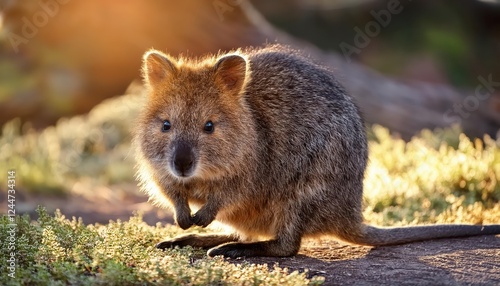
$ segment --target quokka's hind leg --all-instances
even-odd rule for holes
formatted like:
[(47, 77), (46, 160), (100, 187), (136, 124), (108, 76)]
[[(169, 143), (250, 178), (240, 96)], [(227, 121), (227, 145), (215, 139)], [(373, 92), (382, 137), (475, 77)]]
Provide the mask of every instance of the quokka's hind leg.
[(182, 247), (188, 246), (204, 248), (208, 249), (225, 243), (238, 241), (238, 237), (235, 235), (213, 234), (185, 234), (187, 235), (182, 235), (169, 240), (164, 241), (157, 244), (155, 248), (162, 249), (172, 248), (176, 246)]
[(220, 245), (208, 250), (207, 254), (212, 257), (219, 255), (232, 258), (243, 257), (261, 256), (276, 257), (283, 257), (296, 255), (299, 250), (300, 249), (304, 226), (304, 222), (299, 213), (300, 208), (294, 205), (290, 205), (285, 211), (276, 213), (274, 217), (275, 221), (271, 223), (275, 225), (276, 233), (273, 239), (265, 241), (249, 242), (232, 242)]
[(227, 243), (213, 248), (208, 251), (208, 255), (212, 257), (214, 256), (221, 255), (232, 258), (240, 257), (263, 256), (272, 256), (279, 257), (292, 256), (296, 254), (300, 248), (301, 242), (301, 236), (297, 234), (293, 236), (279, 236), (277, 239), (266, 241), (246, 243), (238, 242)]

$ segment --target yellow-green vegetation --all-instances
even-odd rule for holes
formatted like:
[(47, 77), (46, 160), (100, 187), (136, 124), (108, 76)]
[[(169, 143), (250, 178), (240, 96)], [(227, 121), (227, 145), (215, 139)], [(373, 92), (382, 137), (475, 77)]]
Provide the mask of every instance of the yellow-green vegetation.
[[(190, 248), (169, 250), (164, 252), (154, 249), (155, 243), (178, 233), (178, 227), (147, 226), (138, 215), (127, 222), (111, 222), (107, 225), (85, 225), (79, 220), (67, 220), (58, 213), (53, 218), (40, 209), (38, 222), (30, 222), (29, 217), (16, 217), (16, 256), (18, 260), (15, 281), (3, 275), (0, 284), (18, 283), (29, 284), (115, 284), (119, 285), (138, 284), (250, 284), (300, 285), (321, 283), (321, 278), (308, 279), (307, 274), (287, 271), (276, 266), (272, 268), (262, 265), (233, 264), (218, 258), (208, 259), (203, 251)], [(497, 223), (500, 216), (500, 142), (487, 137), (472, 140), (463, 135), (458, 128), (423, 132), (407, 143), (390, 135), (386, 128), (373, 126), (368, 129), (370, 140), (370, 159), (365, 181), (365, 217), (368, 222), (377, 225), (399, 225), (433, 223)], [(36, 131), (15, 119), (3, 126), (0, 142), (0, 174), (7, 174), (7, 170), (16, 169), (16, 184), (18, 193), (59, 194), (71, 194), (72, 184), (84, 182), (91, 186), (104, 186), (119, 183), (134, 184), (133, 153), (131, 149), (131, 130), (141, 104), (141, 96), (130, 95), (104, 101), (87, 115), (60, 120), (55, 126)], [(6, 244), (7, 231), (0, 232), (2, 245), (2, 273), (6, 273), (4, 262), (9, 254)], [(8, 216), (1, 217), (3, 229), (8, 223)], [(0, 183), (5, 187), (7, 175), (0, 176)]]
[[(138, 214), (126, 222), (113, 221), (106, 225), (84, 225), (81, 220), (68, 220), (58, 212), (53, 216), (49, 216), (43, 208), (38, 208), (39, 220), (33, 224), (27, 216), (16, 217), (15, 245), (17, 262), (15, 266), (15, 278), (9, 277), (8, 263), (5, 263), (10, 256), (10, 251), (6, 244), (1, 247), (1, 285), (294, 285), (317, 285), (324, 281), (321, 277), (307, 278), (307, 272), (292, 271), (275, 266), (248, 264), (231, 264), (220, 257), (207, 258), (202, 250), (194, 250), (189, 247), (162, 251), (154, 248), (154, 243), (178, 233), (178, 228), (171, 226), (150, 226), (144, 223)], [(8, 229), (9, 220), (7, 216), (1, 216), (1, 225), (3, 230)], [(0, 237), (2, 244), (9, 240), (10, 233), (2, 230)]]
[(365, 216), (369, 222), (381, 225), (400, 225), (428, 223), (472, 223), (476, 224), (499, 223), (500, 211), (500, 185), (497, 181), (500, 177), (500, 143), (487, 136), (482, 140), (476, 139), (472, 141), (456, 128), (447, 130), (425, 131), (406, 144), (403, 140), (391, 138), (388, 130), (379, 126), (375, 126), (371, 129), (370, 160), (364, 184), (366, 201)]
[(5, 173), (11, 169), (15, 169), (18, 188), (23, 192), (45, 194), (67, 194), (74, 182), (91, 181), (95, 184), (104, 185), (134, 181), (134, 158), (131, 148), (131, 128), (134, 122), (140, 103), (140, 97), (134, 96), (124, 96), (108, 100), (97, 106), (88, 114), (59, 120), (57, 124), (38, 132), (32, 129), (29, 124), (21, 125), (20, 121), (16, 119), (4, 125), (0, 139), (0, 173)]

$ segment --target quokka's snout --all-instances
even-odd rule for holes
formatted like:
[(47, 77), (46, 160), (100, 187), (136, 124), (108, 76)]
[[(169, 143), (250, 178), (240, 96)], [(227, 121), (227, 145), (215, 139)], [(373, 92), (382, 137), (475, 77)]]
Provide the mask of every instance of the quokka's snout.
[(173, 142), (172, 147), (173, 152), (170, 161), (170, 168), (173, 174), (178, 177), (184, 177), (182, 178), (190, 177), (194, 174), (198, 164), (198, 158), (196, 150), (194, 144), (188, 141), (182, 140)]

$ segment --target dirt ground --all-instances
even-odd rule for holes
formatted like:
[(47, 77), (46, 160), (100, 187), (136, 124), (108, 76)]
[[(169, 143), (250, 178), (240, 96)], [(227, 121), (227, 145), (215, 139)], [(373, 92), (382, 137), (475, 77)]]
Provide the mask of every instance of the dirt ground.
[(493, 236), (492, 235), (459, 239), (452, 239), (428, 241), (397, 246), (375, 248), (341, 244), (331, 239), (309, 240), (304, 242), (298, 256), (290, 258), (246, 258), (249, 263), (267, 263), (272, 265), (277, 261), (280, 266), (295, 270), (308, 268), (311, 276), (320, 275), (326, 278), (324, 285), (484, 285), (500, 285), (500, 236)]
[[(325, 285), (489, 285), (500, 285), (500, 236), (491, 235), (457, 239), (445, 239), (414, 243), (404, 245), (376, 248), (342, 244), (328, 238), (316, 240), (305, 240), (298, 255), (294, 257), (284, 258), (254, 258), (236, 259), (231, 262), (267, 263), (271, 267), (276, 263), (293, 271), (309, 270), (309, 276), (319, 275), (326, 278)], [(159, 221), (164, 223), (173, 221), (168, 212), (159, 210), (146, 202), (146, 198), (139, 195), (116, 200), (109, 198), (98, 203), (77, 197), (63, 199), (47, 198), (30, 198), (23, 203), (18, 204), (18, 212), (34, 213), (37, 204), (45, 205), (50, 213), (57, 208), (68, 217), (74, 216), (83, 218), (84, 223), (104, 223), (118, 219), (127, 220), (136, 209), (144, 212), (144, 220), (152, 225)]]

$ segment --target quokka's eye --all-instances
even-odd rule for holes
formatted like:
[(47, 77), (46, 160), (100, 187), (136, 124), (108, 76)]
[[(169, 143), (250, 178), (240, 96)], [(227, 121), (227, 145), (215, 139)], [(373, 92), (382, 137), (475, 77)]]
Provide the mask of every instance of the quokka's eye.
[(208, 134), (210, 134), (214, 132), (214, 125), (212, 121), (207, 121), (204, 127), (204, 132)]
[(170, 130), (171, 128), (171, 124), (168, 120), (164, 120), (166, 121), (163, 121), (162, 130), (162, 132), (166, 132)]

